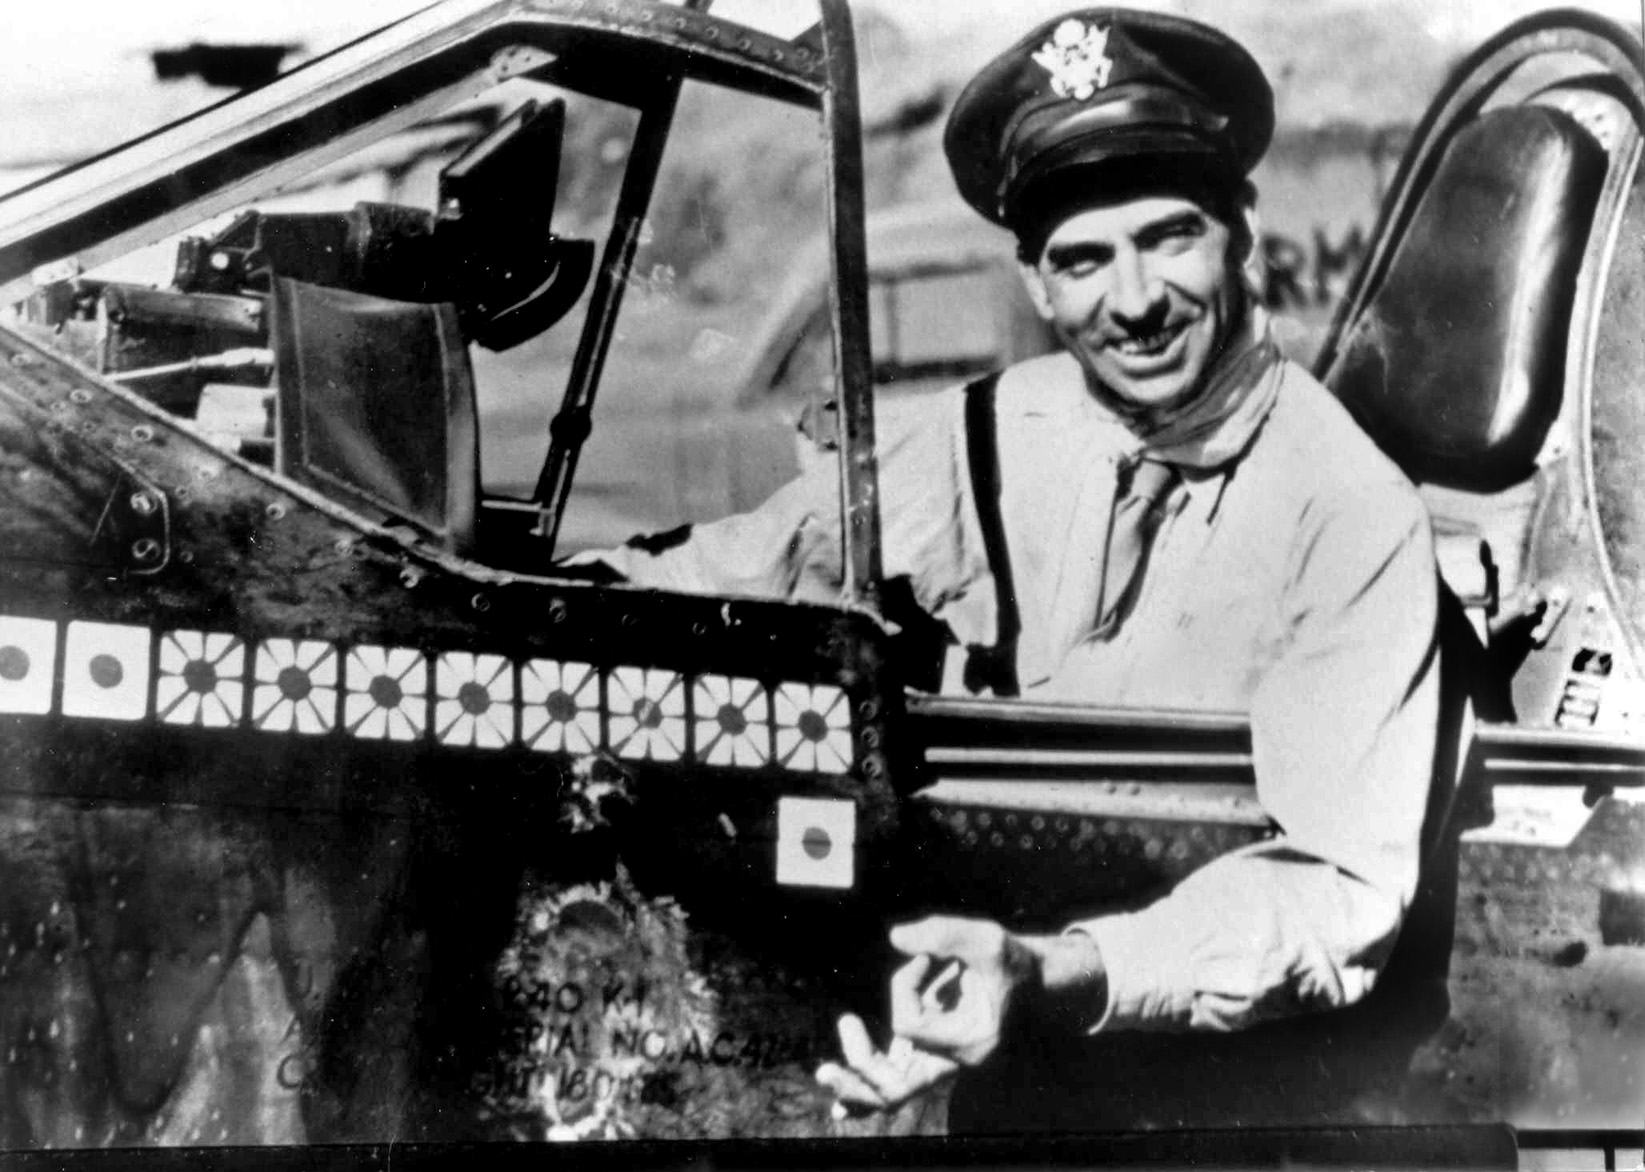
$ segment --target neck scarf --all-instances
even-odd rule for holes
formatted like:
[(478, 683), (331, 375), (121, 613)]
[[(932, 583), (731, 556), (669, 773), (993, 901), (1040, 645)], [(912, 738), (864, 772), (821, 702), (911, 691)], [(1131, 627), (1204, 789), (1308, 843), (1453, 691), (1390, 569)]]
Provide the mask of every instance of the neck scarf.
[(1253, 304), (1215, 362), (1206, 391), (1184, 411), (1149, 432), (1139, 434), (1132, 424), (1126, 426), (1138, 443), (1135, 455), (1198, 471), (1211, 472), (1227, 464), (1244, 452), (1275, 403), (1279, 384), (1279, 351), (1272, 339), (1268, 318), (1263, 309)]
[[(1051, 658), (1039, 663), (1030, 648), (1028, 657), (1045, 673), (1084, 637), (1112, 638), (1124, 623), (1141, 590), (1154, 537), (1184, 479), (1183, 471), (1213, 477), (1245, 452), (1276, 400), (1280, 379), (1279, 354), (1271, 338), (1265, 313), (1252, 306), (1210, 372), (1207, 388), (1188, 408), (1152, 431), (1139, 436), (1134, 424), (1125, 426), (1126, 448), (1116, 454), (1114, 495), (1099, 543), (1086, 556), (1101, 569), (1094, 575), (1070, 574), (1070, 559), (1065, 557), (1051, 605)], [(1082, 564), (1077, 553), (1071, 563)]]

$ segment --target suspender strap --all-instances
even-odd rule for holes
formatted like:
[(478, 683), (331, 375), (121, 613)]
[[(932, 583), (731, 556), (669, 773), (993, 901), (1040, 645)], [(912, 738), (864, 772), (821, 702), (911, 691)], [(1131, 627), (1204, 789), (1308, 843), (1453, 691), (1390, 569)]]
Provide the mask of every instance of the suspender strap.
[(994, 647), (972, 647), (966, 664), (964, 682), (971, 690), (991, 689), (996, 695), (1015, 696), (1019, 691), (1015, 665), (1020, 622), (1000, 506), (1000, 475), (995, 408), (995, 394), (1000, 375), (998, 371), (971, 383), (965, 389), (965, 424), (969, 469), (988, 561), (995, 583), (998, 602), (998, 639)]

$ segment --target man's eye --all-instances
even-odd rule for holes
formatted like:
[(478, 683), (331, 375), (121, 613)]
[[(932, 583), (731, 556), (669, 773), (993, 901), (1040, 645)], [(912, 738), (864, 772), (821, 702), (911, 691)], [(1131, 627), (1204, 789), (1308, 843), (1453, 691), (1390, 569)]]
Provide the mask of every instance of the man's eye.
[(1081, 278), (1091, 276), (1100, 270), (1106, 262), (1103, 258), (1091, 255), (1077, 255), (1056, 260), (1053, 264), (1053, 270), (1056, 275), (1067, 278)]
[(1191, 248), (1203, 234), (1203, 229), (1199, 224), (1183, 223), (1164, 227), (1152, 235), (1145, 243), (1146, 248), (1169, 255), (1177, 255)]

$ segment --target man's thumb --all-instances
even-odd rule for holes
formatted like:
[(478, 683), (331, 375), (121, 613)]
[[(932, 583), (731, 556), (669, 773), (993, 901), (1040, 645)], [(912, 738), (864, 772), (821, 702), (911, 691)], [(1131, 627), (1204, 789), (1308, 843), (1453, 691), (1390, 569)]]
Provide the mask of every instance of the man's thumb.
[(890, 934), (890, 942), (898, 951), (911, 956), (925, 955), (963, 959), (991, 950), (1000, 929), (990, 921), (947, 916), (933, 916), (922, 920), (894, 927)]

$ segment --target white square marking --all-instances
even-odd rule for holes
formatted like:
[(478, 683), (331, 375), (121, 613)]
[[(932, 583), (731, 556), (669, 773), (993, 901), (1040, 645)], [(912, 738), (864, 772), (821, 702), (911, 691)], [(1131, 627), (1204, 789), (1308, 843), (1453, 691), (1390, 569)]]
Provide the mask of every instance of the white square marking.
[(0, 617), (0, 712), (42, 714), (50, 712), (56, 649), (56, 624), (48, 620), (6, 617)]
[(778, 820), (776, 877), (779, 884), (849, 889), (854, 882), (855, 806), (851, 801), (784, 797), (778, 801)]
[(68, 623), (65, 640), (62, 712), (66, 715), (126, 721), (142, 720), (148, 712), (151, 632), (145, 627), (79, 621)]

